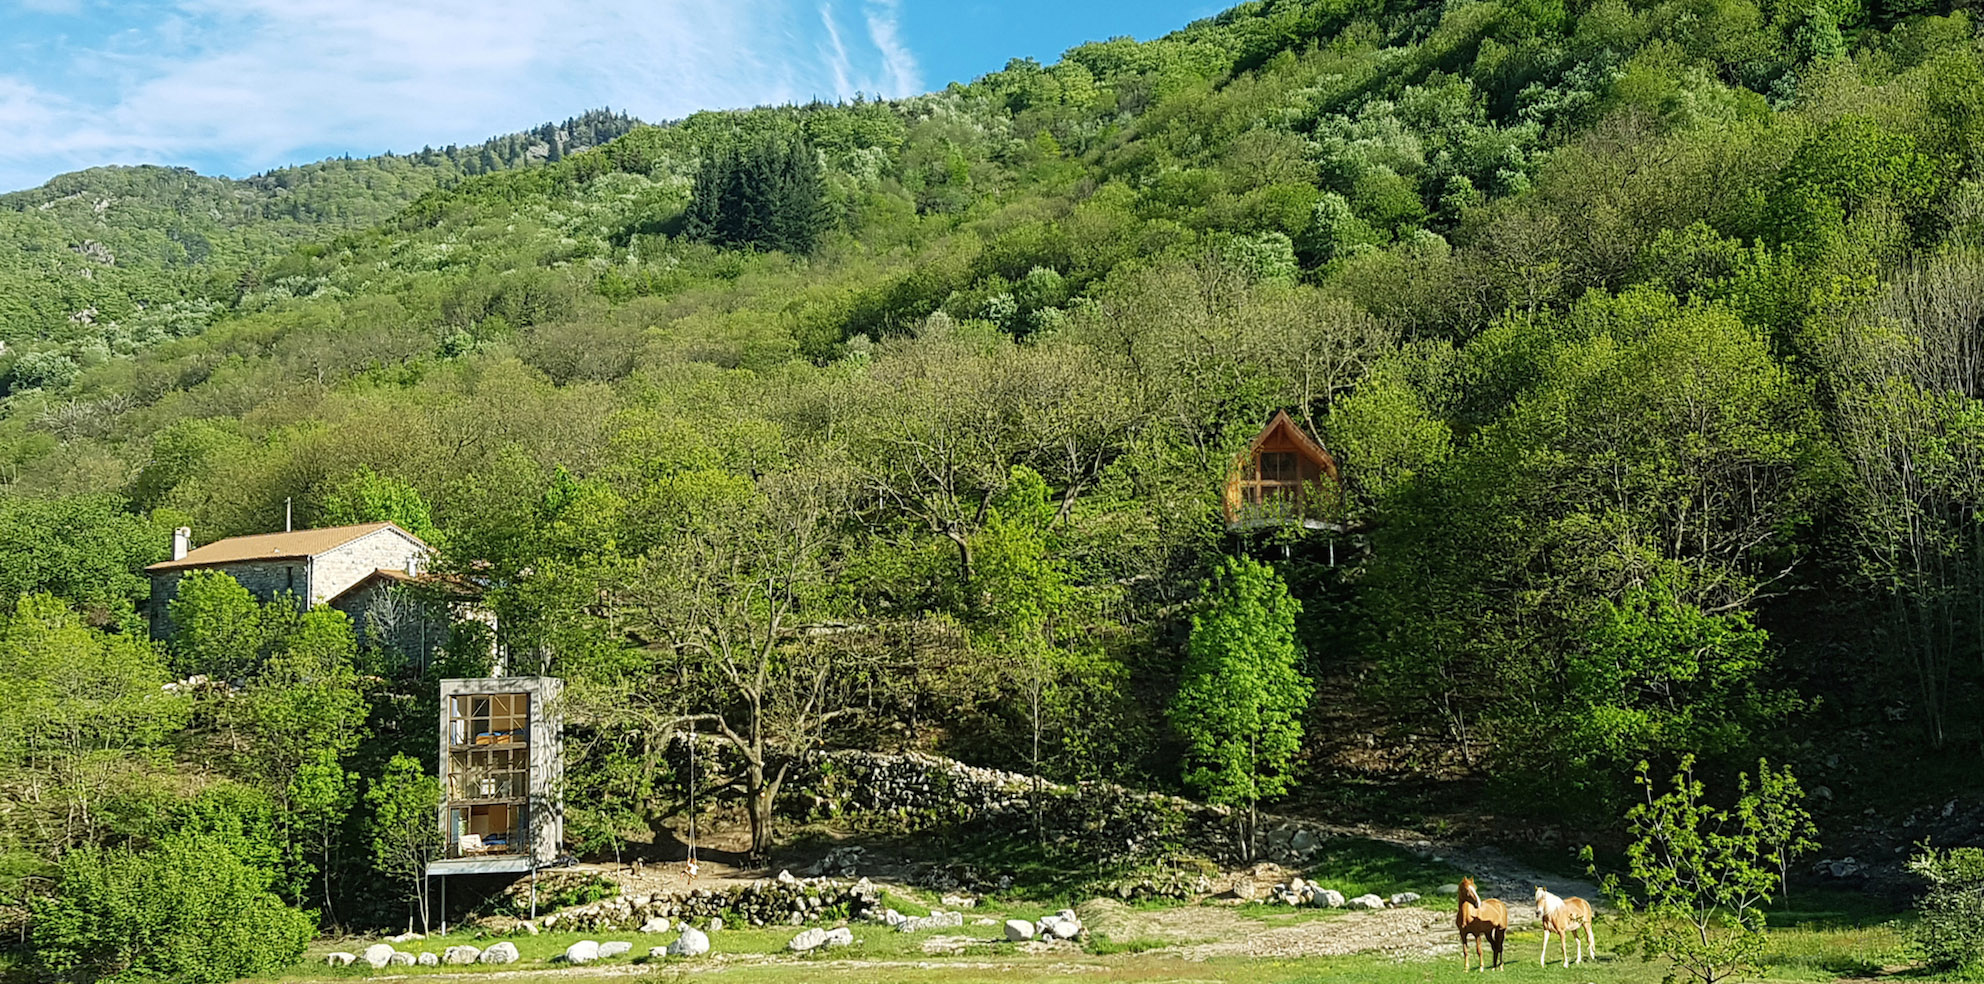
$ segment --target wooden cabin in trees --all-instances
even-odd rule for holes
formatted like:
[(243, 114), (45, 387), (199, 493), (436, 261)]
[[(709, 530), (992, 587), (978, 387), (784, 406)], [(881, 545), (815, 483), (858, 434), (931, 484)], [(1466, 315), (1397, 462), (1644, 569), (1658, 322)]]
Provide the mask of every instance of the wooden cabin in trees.
[(1235, 460), (1224, 491), (1224, 513), (1230, 530), (1295, 523), (1309, 529), (1340, 529), (1342, 502), (1337, 463), (1327, 450), (1302, 430), (1285, 412), (1280, 410)]

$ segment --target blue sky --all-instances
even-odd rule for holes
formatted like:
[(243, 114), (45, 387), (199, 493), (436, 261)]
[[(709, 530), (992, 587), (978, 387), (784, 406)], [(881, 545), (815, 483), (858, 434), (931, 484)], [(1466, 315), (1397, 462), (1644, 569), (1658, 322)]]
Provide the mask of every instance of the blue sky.
[(470, 142), (607, 105), (652, 121), (677, 118), (693, 111), (865, 93), (899, 97), (994, 71), (1018, 55), (1051, 62), (1072, 45), (1119, 35), (1149, 39), (1229, 5), (1199, 0), (1142, 0), (1138, 2), (914, 0), (0, 0), (0, 192), (34, 186), (58, 173), (99, 164), (164, 163), (235, 176), (345, 153), (356, 156)]

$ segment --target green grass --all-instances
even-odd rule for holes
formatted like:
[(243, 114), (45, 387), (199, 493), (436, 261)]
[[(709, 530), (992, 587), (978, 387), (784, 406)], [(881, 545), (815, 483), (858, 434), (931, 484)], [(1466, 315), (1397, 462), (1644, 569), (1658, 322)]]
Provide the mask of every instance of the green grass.
[[(881, 926), (857, 924), (855, 947), (802, 957), (783, 952), (792, 927), (725, 930), (715, 935), (720, 960), (646, 962), (646, 948), (674, 935), (547, 933), (534, 937), (507, 937), (518, 944), (523, 960), (503, 968), (507, 981), (706, 980), (716, 971), (726, 984), (980, 984), (1027, 984), (1052, 981), (1147, 982), (1154, 984), (1427, 984), (1455, 981), (1460, 973), (1457, 953), (1404, 961), (1376, 954), (1331, 958), (1185, 961), (1156, 951), (1166, 944), (1150, 939), (1093, 939), (1081, 950), (1031, 955), (1001, 943), (976, 944), (953, 956), (930, 956), (921, 950), (930, 933), (900, 934)], [(1804, 982), (1868, 975), (1901, 961), (1901, 931), (1892, 923), (1845, 929), (1794, 928), (1773, 931), (1763, 981)], [(1610, 955), (1564, 970), (1553, 957), (1548, 967), (1537, 967), (1541, 935), (1523, 932), (1510, 938), (1504, 970), (1489, 979), (1510, 984), (1654, 984), (1666, 975), (1665, 964)], [(376, 972), (364, 967), (334, 970), (316, 963), (327, 950), (360, 948), (325, 944), (312, 949), (312, 962), (272, 979), (289, 984), (358, 980), (378, 976), (478, 978), (492, 968), (398, 967)], [(595, 974), (546, 962), (580, 938), (629, 940), (636, 943), (635, 958), (606, 961)], [(482, 946), (495, 940), (453, 933), (401, 948), (439, 950), (454, 942)], [(1616, 941), (1617, 927), (1601, 922), (1601, 943)], [(995, 928), (966, 926), (964, 934), (991, 936)], [(649, 969), (627, 977), (628, 964), (647, 965)]]
[(1463, 873), (1455, 866), (1429, 858), (1389, 843), (1371, 840), (1347, 838), (1327, 841), (1308, 863), (1304, 876), (1327, 888), (1336, 889), (1350, 899), (1365, 894), (1377, 894), (1384, 897), (1403, 891), (1415, 892), (1430, 901), (1437, 900), (1439, 886), (1458, 882)]

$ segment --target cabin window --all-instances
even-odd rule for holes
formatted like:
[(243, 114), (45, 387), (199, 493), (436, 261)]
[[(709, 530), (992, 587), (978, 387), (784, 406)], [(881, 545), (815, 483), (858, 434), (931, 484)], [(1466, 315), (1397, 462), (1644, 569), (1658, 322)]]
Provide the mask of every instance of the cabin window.
[(1267, 452), (1260, 455), (1260, 464), (1261, 480), (1271, 482), (1298, 482), (1298, 467), (1295, 454), (1291, 452)]
[(448, 760), (446, 790), (450, 817), (449, 828), (451, 857), (514, 853), (525, 849), (524, 835), (529, 793), (529, 696), (523, 693), (458, 695), (448, 698)]

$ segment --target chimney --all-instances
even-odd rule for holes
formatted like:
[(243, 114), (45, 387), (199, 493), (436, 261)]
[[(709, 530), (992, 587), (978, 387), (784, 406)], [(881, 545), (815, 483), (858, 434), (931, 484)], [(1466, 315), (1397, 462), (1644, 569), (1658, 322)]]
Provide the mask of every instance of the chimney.
[(174, 530), (173, 534), (171, 559), (175, 561), (182, 560), (190, 550), (191, 529), (183, 526)]

